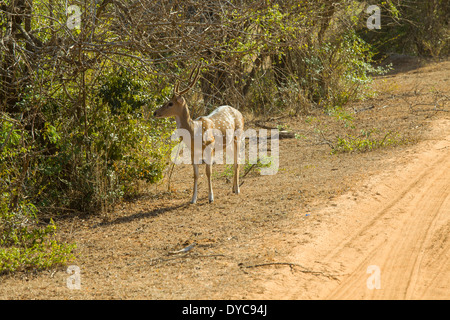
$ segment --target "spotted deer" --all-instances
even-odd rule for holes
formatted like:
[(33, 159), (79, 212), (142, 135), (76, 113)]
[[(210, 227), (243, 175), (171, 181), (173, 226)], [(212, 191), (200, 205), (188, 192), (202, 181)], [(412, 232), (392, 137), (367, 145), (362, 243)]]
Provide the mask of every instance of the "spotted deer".
[[(232, 191), (236, 194), (239, 194), (239, 162), (238, 164), (240, 146), (244, 127), (244, 119), (241, 113), (233, 107), (227, 105), (218, 107), (207, 116), (202, 116), (194, 120), (191, 119), (188, 106), (183, 96), (186, 93), (193, 87), (199, 78), (200, 66), (198, 65), (192, 71), (189, 78), (190, 84), (183, 90), (179, 91), (179, 81), (176, 82), (172, 98), (153, 113), (155, 118), (175, 117), (177, 129), (185, 129), (189, 134), (190, 140), (185, 142), (190, 151), (194, 172), (194, 178), (193, 195), (191, 203), (196, 203), (199, 172), (199, 162), (194, 159), (195, 154), (201, 154), (202, 158), (200, 162), (206, 163), (206, 174), (208, 182), (209, 194), (209, 203), (213, 202), (214, 198), (211, 180), (212, 168), (214, 153), (214, 145), (217, 139), (223, 139), (218, 145), (224, 149), (231, 146), (234, 160), (234, 174)], [(195, 138), (201, 136), (201, 143), (196, 143)], [(234, 138), (228, 139), (229, 135)]]

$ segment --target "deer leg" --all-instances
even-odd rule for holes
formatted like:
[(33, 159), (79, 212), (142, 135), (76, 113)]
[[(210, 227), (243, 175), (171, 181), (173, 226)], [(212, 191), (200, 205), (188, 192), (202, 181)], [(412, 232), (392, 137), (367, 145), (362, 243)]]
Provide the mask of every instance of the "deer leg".
[(208, 182), (209, 194), (209, 203), (211, 203), (214, 201), (214, 197), (213, 192), (211, 180), (212, 166), (212, 164), (206, 164), (206, 173)]
[(233, 189), (232, 189), (235, 194), (239, 194), (240, 190), (239, 189), (239, 162), (238, 164), (239, 155), (238, 153), (240, 149), (240, 144), (239, 140), (235, 138), (234, 145), (234, 174)]
[(199, 173), (198, 164), (193, 164), (194, 174), (194, 179), (193, 196), (191, 202), (193, 204), (195, 204), (197, 200), (197, 193), (198, 181)]

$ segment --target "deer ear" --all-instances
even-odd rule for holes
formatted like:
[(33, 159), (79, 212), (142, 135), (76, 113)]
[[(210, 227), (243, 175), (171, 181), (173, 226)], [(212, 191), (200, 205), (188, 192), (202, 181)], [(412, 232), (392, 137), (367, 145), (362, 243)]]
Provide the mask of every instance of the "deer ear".
[(179, 104), (183, 104), (185, 102), (184, 98), (180, 95), (176, 96), (175, 97), (175, 98)]

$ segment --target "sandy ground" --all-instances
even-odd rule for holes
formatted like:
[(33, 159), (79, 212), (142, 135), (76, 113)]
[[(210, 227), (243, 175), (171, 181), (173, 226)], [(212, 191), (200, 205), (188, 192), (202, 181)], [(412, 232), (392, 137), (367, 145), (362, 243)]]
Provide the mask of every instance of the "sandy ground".
[[(208, 204), (206, 176), (200, 178), (198, 203), (191, 206), (192, 167), (176, 165), (171, 183), (171, 190), (167, 192), (167, 181), (145, 188), (142, 196), (132, 201), (121, 203), (108, 213), (56, 217), (59, 239), (77, 243), (76, 259), (70, 263), (80, 269), (80, 289), (67, 288), (67, 265), (41, 272), (30, 271), (0, 276), (0, 299), (450, 299), (450, 92), (450, 61), (422, 63), (412, 58), (396, 62), (397, 71), (374, 81), (377, 97), (349, 105), (345, 110), (354, 117), (355, 130), (345, 127), (340, 119), (313, 110), (308, 115), (271, 119), (264, 126), (281, 126), (298, 137), (280, 140), (280, 166), (277, 174), (265, 177), (252, 170), (244, 179), (240, 196), (233, 195), (224, 166), (215, 166), (213, 176), (215, 203)], [(380, 141), (388, 132), (393, 144), (372, 151), (331, 154), (330, 144), (336, 144), (337, 138), (360, 134), (369, 131)], [(259, 128), (255, 120), (248, 116), (247, 127)], [(187, 253), (172, 253), (192, 245)]]
[[(315, 241), (294, 247), (291, 257), (287, 259), (294, 270), (293, 274), (288, 270), (279, 275), (279, 279), (266, 283), (264, 293), (253, 298), (281, 299), (450, 299), (450, 120), (443, 120), (433, 123), (433, 135), (438, 138), (421, 143), (409, 152), (391, 161), (404, 164), (392, 170), (388, 170), (370, 179), (364, 184), (362, 192), (346, 194), (337, 199), (334, 206), (321, 209), (315, 214), (328, 217), (327, 223), (321, 224), (314, 232)], [(302, 272), (316, 271), (311, 277), (296, 273), (296, 269)], [(379, 283), (374, 282), (377, 276)]]

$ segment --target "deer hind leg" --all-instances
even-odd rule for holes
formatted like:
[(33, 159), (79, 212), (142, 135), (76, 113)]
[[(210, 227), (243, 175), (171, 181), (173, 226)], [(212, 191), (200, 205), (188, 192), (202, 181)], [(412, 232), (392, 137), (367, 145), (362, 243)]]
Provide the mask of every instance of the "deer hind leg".
[(193, 192), (193, 196), (191, 202), (193, 204), (195, 204), (197, 200), (197, 191), (198, 183), (199, 171), (198, 164), (193, 164), (194, 174), (194, 181)]
[(236, 136), (234, 142), (234, 172), (233, 187), (232, 191), (236, 194), (240, 194), (239, 185), (239, 161), (238, 163), (239, 158), (240, 144), (240, 139)]
[(209, 203), (211, 203), (214, 201), (214, 197), (213, 192), (211, 180), (212, 168), (212, 164), (206, 164), (206, 173), (208, 182), (209, 194)]

